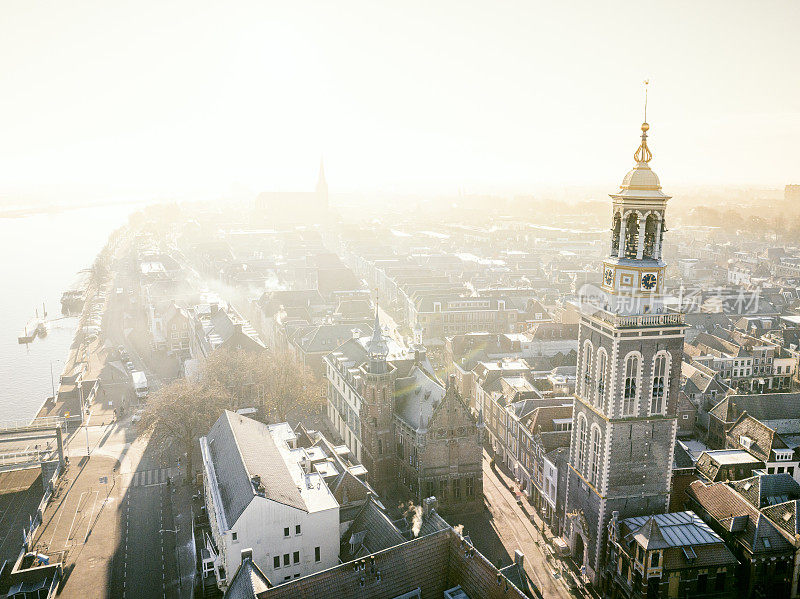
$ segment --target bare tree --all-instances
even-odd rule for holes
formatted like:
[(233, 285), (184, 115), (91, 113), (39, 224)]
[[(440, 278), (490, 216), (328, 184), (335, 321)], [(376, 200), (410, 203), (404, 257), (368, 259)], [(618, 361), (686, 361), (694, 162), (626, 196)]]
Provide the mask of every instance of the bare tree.
[(263, 386), (259, 390), (261, 396), (260, 409), (266, 422), (299, 421), (320, 408), (323, 402), (324, 386), (314, 375), (309, 368), (297, 362), (287, 352), (271, 352)]
[(234, 404), (239, 407), (257, 407), (263, 420), (267, 422), (299, 421), (321, 407), (324, 387), (307, 367), (295, 361), (291, 355), (285, 352), (217, 351), (212, 353), (204, 365), (203, 379), (210, 383), (218, 384), (228, 390), (234, 398)]
[(257, 390), (263, 383), (264, 360), (266, 352), (257, 353), (240, 350), (218, 350), (211, 353), (203, 364), (202, 379), (210, 384), (215, 384), (225, 388), (230, 394), (236, 408), (257, 406), (259, 402)]
[(227, 390), (217, 385), (206, 382), (195, 382), (184, 379), (178, 379), (154, 393), (149, 399), (139, 424), (140, 429), (150, 434), (150, 438), (162, 455), (175, 443), (187, 455), (186, 464), (187, 480), (192, 476), (192, 455), (194, 444), (199, 437), (206, 434), (225, 409), (232, 407), (231, 397)]

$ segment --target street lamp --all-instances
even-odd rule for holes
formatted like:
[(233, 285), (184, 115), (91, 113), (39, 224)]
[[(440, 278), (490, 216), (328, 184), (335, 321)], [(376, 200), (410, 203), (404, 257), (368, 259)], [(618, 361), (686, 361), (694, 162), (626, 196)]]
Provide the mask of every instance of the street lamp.
[(50, 368), (51, 388), (54, 404), (56, 399), (56, 394), (54, 382), (54, 374), (53, 365), (63, 362), (61, 359), (56, 359), (54, 360), (50, 360)]
[(81, 414), (81, 421), (84, 427), (86, 436), (87, 460), (90, 456), (90, 449), (88, 431), (88, 423), (85, 418), (86, 407), (84, 406), (83, 387), (83, 381), (79, 380), (77, 383), (79, 392), (79, 399)]

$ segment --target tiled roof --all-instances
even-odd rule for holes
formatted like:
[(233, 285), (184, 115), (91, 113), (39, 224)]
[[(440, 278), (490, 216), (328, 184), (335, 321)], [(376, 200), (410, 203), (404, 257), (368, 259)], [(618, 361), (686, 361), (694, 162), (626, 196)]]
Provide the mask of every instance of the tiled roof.
[(405, 542), (400, 530), (396, 527), (372, 498), (368, 497), (361, 510), (342, 537), (340, 547), (340, 559), (345, 562), (372, 554)]
[(782, 419), (800, 420), (800, 393), (766, 393), (764, 394), (740, 395), (730, 395), (725, 399), (729, 404), (733, 404), (733, 412), (736, 417), (745, 411), (751, 416), (761, 421), (766, 421)]
[(543, 406), (539, 407), (531, 413), (529, 428), (531, 432), (535, 433), (541, 430), (541, 432), (552, 432), (556, 430), (553, 423), (554, 420), (572, 418), (573, 406), (557, 405), (559, 406)]
[(800, 533), (800, 500), (795, 499), (787, 502), (765, 507), (762, 511), (766, 517), (770, 519), (772, 523), (780, 528), (793, 538)]
[(788, 472), (778, 474), (768, 474), (752, 477), (738, 481), (731, 482), (730, 485), (741, 495), (755, 507), (759, 509), (769, 506), (795, 499), (800, 499), (800, 486)]
[(692, 548), (695, 558), (690, 558), (691, 552), (685, 552), (681, 549), (672, 548), (664, 551), (664, 569), (669, 570), (683, 569), (689, 567), (696, 568), (706, 566), (720, 566), (729, 564), (734, 565), (738, 563), (736, 558), (730, 549), (722, 542), (713, 544), (700, 545)]
[(753, 553), (767, 553), (790, 550), (791, 546), (777, 529), (763, 514), (725, 483), (717, 483), (705, 484), (700, 481), (693, 481), (687, 489), (687, 494), (699, 504), (707, 514), (732, 534)]
[[(764, 462), (771, 461), (771, 453), (773, 449), (787, 449), (787, 446), (776, 432), (749, 414), (742, 414), (727, 433), (727, 445), (744, 449)], [(742, 446), (741, 442), (742, 436), (752, 440), (749, 447)]]
[(307, 512), (306, 506), (296, 485), (290, 474), (273, 438), (265, 424), (226, 410), (212, 427), (207, 437), (207, 442), (213, 463), (228, 526), (234, 525), (256, 494), (252, 481), (252, 476), (259, 475), (265, 490), (265, 497)]
[(509, 582), (498, 585), (497, 578), (499, 571), (481, 554), (449, 528), (417, 538), (376, 553), (363, 559), (363, 567), (356, 568), (353, 561), (279, 585), (260, 594), (258, 599), (393, 599), (420, 588), (422, 598), (443, 598), (444, 591), (459, 585), (469, 597), (476, 599), (525, 599), (525, 595), (508, 579), (501, 574), (501, 579)]
[(708, 387), (713, 380), (713, 376), (706, 373), (691, 364), (683, 361), (681, 365), (682, 376), (686, 377), (685, 389), (687, 393), (705, 393)]
[(237, 570), (224, 594), (224, 599), (257, 599), (259, 593), (262, 593), (273, 586), (258, 566), (251, 559), (244, 559)]

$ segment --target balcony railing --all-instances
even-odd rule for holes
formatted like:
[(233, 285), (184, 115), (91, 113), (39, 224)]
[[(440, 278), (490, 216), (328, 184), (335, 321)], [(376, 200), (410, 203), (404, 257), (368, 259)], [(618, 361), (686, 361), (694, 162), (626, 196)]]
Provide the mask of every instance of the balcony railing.
[(650, 314), (628, 315), (623, 315), (617, 314), (603, 310), (597, 310), (591, 315), (617, 328), (643, 328), (685, 324), (685, 318), (683, 313), (673, 312)]

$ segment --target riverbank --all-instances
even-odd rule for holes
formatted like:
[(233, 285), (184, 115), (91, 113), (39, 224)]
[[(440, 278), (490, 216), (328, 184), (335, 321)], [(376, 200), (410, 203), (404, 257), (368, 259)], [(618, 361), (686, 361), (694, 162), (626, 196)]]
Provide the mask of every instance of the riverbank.
[[(47, 397), (37, 413), (35, 418), (56, 417), (68, 418), (69, 424), (82, 422), (84, 417), (88, 417), (90, 408), (99, 394), (105, 394), (100, 385), (101, 376), (108, 363), (110, 354), (117, 349), (108, 346), (105, 334), (108, 328), (107, 315), (110, 304), (115, 296), (113, 286), (115, 276), (114, 265), (127, 245), (124, 230), (117, 230), (111, 234), (108, 241), (95, 260), (76, 332), (68, 353), (55, 396)], [(90, 314), (102, 313), (102, 323), (99, 334), (92, 333), (87, 327)]]

